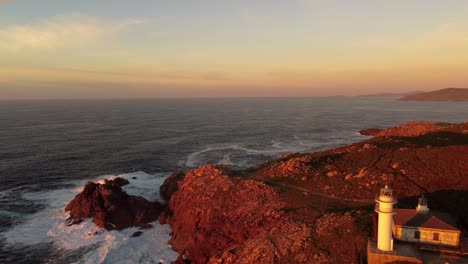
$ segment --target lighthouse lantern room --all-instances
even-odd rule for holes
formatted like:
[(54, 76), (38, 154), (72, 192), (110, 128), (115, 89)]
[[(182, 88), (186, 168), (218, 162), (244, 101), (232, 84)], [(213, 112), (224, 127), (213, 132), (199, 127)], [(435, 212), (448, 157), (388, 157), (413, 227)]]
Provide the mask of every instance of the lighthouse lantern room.
[(393, 237), (392, 233), (393, 221), (393, 215), (395, 212), (393, 206), (397, 202), (393, 195), (393, 190), (386, 186), (380, 190), (380, 195), (375, 199), (376, 203), (375, 211), (378, 215), (378, 226), (377, 247), (379, 250), (386, 251), (393, 251)]

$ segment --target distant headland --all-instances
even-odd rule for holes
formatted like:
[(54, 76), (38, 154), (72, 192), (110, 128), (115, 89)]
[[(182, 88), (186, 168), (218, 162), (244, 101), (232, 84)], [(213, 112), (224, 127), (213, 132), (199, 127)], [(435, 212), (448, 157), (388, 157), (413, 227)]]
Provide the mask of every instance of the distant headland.
[(403, 101), (468, 101), (468, 88), (448, 88), (444, 89), (428, 92), (413, 93), (402, 97), (398, 100)]

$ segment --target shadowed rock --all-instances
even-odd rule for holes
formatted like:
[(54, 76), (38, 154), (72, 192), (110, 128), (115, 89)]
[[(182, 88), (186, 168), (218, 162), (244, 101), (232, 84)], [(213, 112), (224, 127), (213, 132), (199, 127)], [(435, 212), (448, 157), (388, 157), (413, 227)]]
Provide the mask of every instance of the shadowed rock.
[(361, 135), (374, 136), (378, 134), (378, 133), (382, 131), (382, 129), (372, 128), (367, 128), (369, 129), (360, 130), (359, 132)]
[(120, 188), (128, 183), (127, 179), (117, 178), (113, 180), (105, 180), (103, 184), (88, 182), (80, 193), (66, 206), (65, 211), (70, 212), (70, 216), (69, 220), (70, 224), (76, 224), (85, 218), (93, 218), (93, 222), (98, 226), (110, 230), (119, 230), (134, 226), (143, 226), (149, 222), (155, 221), (159, 215), (163, 210), (163, 206), (156, 202), (150, 202), (142, 197), (129, 195)]
[(164, 183), (161, 185), (160, 189), (160, 193), (161, 197), (167, 201), (169, 200), (173, 193), (175, 193), (178, 189), (178, 185), (180, 181), (184, 179), (185, 174), (181, 172), (177, 172), (179, 173), (174, 173), (169, 176), (169, 177), (165, 179)]

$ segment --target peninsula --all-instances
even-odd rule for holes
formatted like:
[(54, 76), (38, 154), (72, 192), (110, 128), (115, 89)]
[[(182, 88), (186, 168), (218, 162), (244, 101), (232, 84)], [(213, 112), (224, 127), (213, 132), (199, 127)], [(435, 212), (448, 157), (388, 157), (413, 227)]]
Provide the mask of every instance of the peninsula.
[(425, 92), (415, 93), (404, 96), (399, 99), (401, 101), (468, 101), (468, 88), (448, 88), (429, 92)]
[[(169, 223), (172, 227), (170, 244), (180, 255), (178, 263), (367, 263), (367, 241), (374, 235), (372, 218), (375, 195), (386, 184), (391, 185), (400, 208), (414, 209), (418, 203), (418, 199), (424, 194), (433, 209), (452, 215), (463, 235), (468, 231), (468, 209), (459, 205), (468, 203), (468, 123), (454, 124), (428, 122), (412, 123), (380, 131), (371, 138), (348, 146), (312, 153), (292, 153), (244, 170), (234, 171), (223, 165), (208, 165), (183, 173), (176, 173), (167, 178), (161, 189), (162, 197), (168, 200), (167, 205), (149, 203), (121, 193), (120, 184), (109, 182), (101, 186), (89, 185), (67, 208), (76, 219), (71, 219), (71, 223), (79, 221), (81, 217), (94, 217), (95, 223), (107, 229), (120, 229), (132, 225), (142, 226), (140, 233), (149, 227), (145, 223), (158, 218), (161, 223)], [(123, 222), (101, 224), (118, 219), (117, 215), (131, 215), (137, 217)], [(466, 243), (466, 237), (462, 235), (460, 244)], [(116, 201), (122, 203), (122, 209)]]

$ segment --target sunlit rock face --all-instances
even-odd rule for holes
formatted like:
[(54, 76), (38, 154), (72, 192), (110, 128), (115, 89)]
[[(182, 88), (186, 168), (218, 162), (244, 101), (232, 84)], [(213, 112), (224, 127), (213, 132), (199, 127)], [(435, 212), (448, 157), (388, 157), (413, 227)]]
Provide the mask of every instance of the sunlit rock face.
[(417, 136), (440, 131), (459, 133), (466, 134), (468, 133), (468, 122), (463, 123), (459, 124), (455, 124), (436, 122), (409, 122), (405, 124), (400, 126), (390, 128), (382, 131), (376, 134), (376, 136), (406, 136), (404, 137), (413, 136)]
[[(172, 226), (172, 238), (170, 242), (174, 249), (195, 263), (335, 263), (346, 260), (353, 254), (351, 264), (360, 257), (354, 257), (356, 245), (364, 248), (368, 232), (362, 225), (354, 225), (356, 220), (369, 218), (365, 211), (342, 214), (333, 214), (321, 221), (319, 225), (315, 225), (315, 220), (322, 217), (320, 213), (309, 208), (303, 208), (303, 203), (293, 204), (276, 189), (261, 181), (243, 178), (221, 166), (208, 165), (188, 172), (179, 184), (179, 189), (172, 195), (169, 205), (170, 215), (169, 222)], [(352, 246), (334, 247), (332, 257), (320, 248), (314, 234), (318, 234), (326, 245), (334, 243), (336, 237), (341, 235), (341, 231), (325, 232), (319, 230), (330, 229), (343, 225), (347, 233), (356, 237), (348, 241)], [(332, 218), (331, 223), (325, 223)]]
[(172, 187), (169, 205), (169, 222), (172, 226), (172, 238), (170, 242), (175, 250), (195, 263), (363, 263), (366, 258), (366, 246), (368, 237), (372, 236), (372, 219), (371, 215), (375, 192), (388, 182), (392, 184), (402, 206), (413, 207), (412, 202), (422, 193), (427, 193), (432, 202), (438, 209), (451, 213), (466, 225), (467, 214), (454, 205), (467, 200), (468, 178), (468, 161), (462, 157), (468, 156), (468, 123), (460, 124), (424, 123), (410, 123), (378, 132), (375, 137), (349, 146), (313, 153), (292, 153), (241, 171), (230, 171), (226, 167), (209, 165), (190, 171), (184, 175), (172, 176), (168, 182)]
[(70, 212), (72, 223), (91, 216), (96, 225), (109, 229), (121, 229), (131, 226), (141, 226), (157, 219), (172, 226), (170, 244), (180, 255), (177, 263), (303, 263), (363, 263), (366, 258), (366, 246), (368, 238), (372, 235), (372, 213), (375, 192), (390, 181), (399, 201), (399, 205), (414, 207), (411, 200), (425, 192), (434, 208), (453, 214), (466, 229), (468, 221), (468, 214), (455, 205), (466, 203), (468, 186), (468, 160), (463, 157), (468, 156), (468, 124), (418, 123), (408, 123), (402, 126), (381, 131), (368, 140), (339, 148), (313, 153), (291, 153), (244, 170), (233, 171), (224, 166), (206, 165), (185, 173), (176, 173), (168, 177), (160, 189), (161, 196), (168, 201), (165, 207), (158, 203), (152, 203), (141, 197), (128, 195), (120, 187), (128, 183), (120, 178), (100, 184), (88, 182), (84, 188), (65, 209)]
[(281, 209), (284, 204), (279, 201), (276, 192), (270, 187), (261, 182), (238, 178), (230, 178), (229, 173), (225, 168), (207, 165), (187, 173), (177, 192), (171, 197), (169, 207), (172, 214), (170, 220), (173, 230), (171, 243), (175, 249), (197, 263), (205, 263), (208, 258), (216, 254), (221, 250), (240, 243), (254, 237), (263, 230), (272, 228), (279, 225), (282, 214)]

